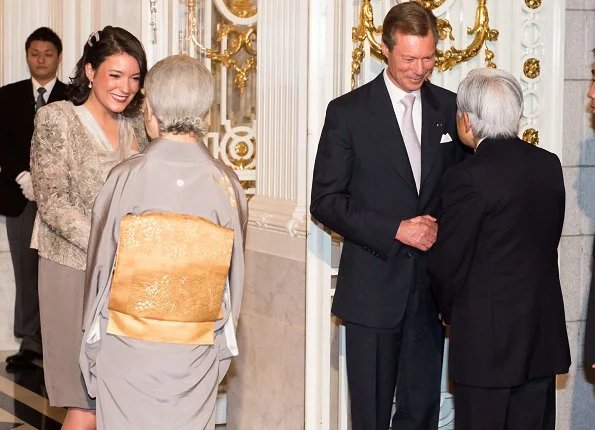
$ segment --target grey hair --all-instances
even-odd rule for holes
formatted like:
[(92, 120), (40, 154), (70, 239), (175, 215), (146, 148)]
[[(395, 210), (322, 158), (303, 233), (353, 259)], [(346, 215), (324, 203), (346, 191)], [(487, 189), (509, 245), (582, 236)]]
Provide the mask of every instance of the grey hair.
[(159, 61), (148, 72), (145, 79), (145, 93), (159, 125), (160, 134), (191, 134), (201, 138), (207, 131), (204, 119), (213, 102), (213, 84), (211, 72), (198, 60), (187, 55), (173, 55)]
[(503, 70), (491, 68), (479, 68), (471, 71), (459, 84), (457, 95), (457, 106), (459, 114), (463, 112), (468, 113), (472, 131), (477, 138), (510, 138), (518, 135), (519, 124), (523, 109), (523, 94), (519, 83), (513, 75)]

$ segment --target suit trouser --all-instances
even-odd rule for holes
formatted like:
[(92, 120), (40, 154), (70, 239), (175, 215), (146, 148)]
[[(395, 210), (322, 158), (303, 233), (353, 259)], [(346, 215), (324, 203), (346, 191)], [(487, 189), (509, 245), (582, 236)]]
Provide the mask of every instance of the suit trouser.
[(392, 422), (392, 430), (420, 430), (437, 429), (439, 416), (441, 375), (443, 344), (443, 331), (438, 319), (438, 314), (428, 286), (413, 288), (409, 295), (405, 314), (398, 326), (392, 329), (384, 329), (372, 328), (346, 322), (346, 345), (348, 380), (351, 403), (352, 430), (388, 430), (396, 387), (396, 409)]
[(21, 349), (25, 349), (40, 353), (42, 352), (39, 310), (38, 285), (38, 255), (37, 250), (30, 248), (33, 227), (37, 208), (35, 202), (28, 202), (21, 214), (15, 217), (6, 217), (6, 227), (10, 252), (13, 265), (16, 291), (15, 298), (14, 329), (14, 335), (18, 338), (22, 338)]
[(555, 430), (555, 376), (549, 376), (544, 378), (533, 379), (520, 386), (501, 388), (491, 388), (470, 386), (455, 383), (455, 430)]

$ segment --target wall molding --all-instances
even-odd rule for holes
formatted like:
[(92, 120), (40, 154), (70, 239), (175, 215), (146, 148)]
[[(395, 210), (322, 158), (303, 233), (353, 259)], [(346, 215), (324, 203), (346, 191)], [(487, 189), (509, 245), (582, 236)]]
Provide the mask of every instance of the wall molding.
[(249, 217), (248, 226), (255, 228), (269, 230), (276, 233), (280, 233), (291, 237), (302, 238), (306, 238), (306, 217), (305, 208), (294, 201), (285, 200), (257, 195), (249, 201)]

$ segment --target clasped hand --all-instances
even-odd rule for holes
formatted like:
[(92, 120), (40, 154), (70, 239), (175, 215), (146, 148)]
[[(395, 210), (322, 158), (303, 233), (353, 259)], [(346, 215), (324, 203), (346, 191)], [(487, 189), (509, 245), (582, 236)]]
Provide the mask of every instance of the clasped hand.
[(24, 196), (30, 201), (35, 201), (35, 197), (33, 191), (31, 176), (29, 171), (23, 171), (17, 176), (16, 181), (19, 185), (21, 189)]
[(395, 238), (402, 243), (423, 251), (430, 249), (435, 242), (437, 237), (438, 225), (435, 218), (429, 215), (424, 215), (402, 221), (399, 226)]

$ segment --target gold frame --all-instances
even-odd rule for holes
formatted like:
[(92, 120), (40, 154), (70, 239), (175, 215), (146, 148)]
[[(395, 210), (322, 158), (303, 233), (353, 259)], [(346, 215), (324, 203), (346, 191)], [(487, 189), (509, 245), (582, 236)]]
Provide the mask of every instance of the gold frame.
[[(439, 72), (451, 70), (459, 63), (469, 60), (477, 55), (483, 46), (485, 46), (485, 59), (487, 66), (495, 68), (496, 64), (492, 61), (495, 55), (487, 46), (487, 41), (497, 41), (499, 34), (498, 30), (489, 28), (489, 14), (486, 4), (487, 0), (478, 0), (478, 6), (476, 10), (474, 26), (467, 28), (467, 35), (475, 35), (472, 42), (464, 49), (458, 49), (453, 46), (446, 51), (436, 50), (436, 67)], [(375, 26), (373, 8), (370, 0), (364, 0), (360, 10), (358, 26), (352, 29), (352, 41), (359, 45), (352, 50), (351, 81), (352, 90), (355, 86), (355, 80), (361, 69), (361, 63), (365, 55), (364, 45), (366, 40), (370, 43), (370, 55), (382, 61), (387, 61), (381, 50), (380, 43), (376, 40), (375, 35), (382, 33), (382, 26)], [(449, 39), (454, 40), (452, 33), (452, 27), (448, 20), (438, 19), (438, 29), (441, 40)], [(442, 5), (446, 0), (416, 0), (423, 6), (432, 10)]]
[[(217, 42), (220, 44), (214, 49), (208, 49), (201, 45), (198, 39), (198, 28), (196, 20), (196, 6), (197, 0), (187, 0), (187, 27), (189, 34), (186, 40), (195, 45), (198, 50), (215, 63), (219, 63), (229, 69), (233, 69), (235, 73), (234, 82), (241, 93), (245, 92), (250, 70), (256, 70), (257, 60), (256, 42), (257, 34), (257, 29), (255, 25), (244, 28), (235, 24), (226, 24), (218, 26), (217, 31)], [(254, 16), (256, 9), (251, 0), (238, 0), (234, 5), (230, 11), (239, 18)], [(243, 49), (250, 57), (241, 64), (234, 57)], [(228, 48), (221, 52), (220, 43), (226, 36), (228, 39)]]

